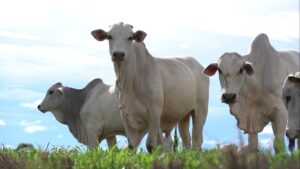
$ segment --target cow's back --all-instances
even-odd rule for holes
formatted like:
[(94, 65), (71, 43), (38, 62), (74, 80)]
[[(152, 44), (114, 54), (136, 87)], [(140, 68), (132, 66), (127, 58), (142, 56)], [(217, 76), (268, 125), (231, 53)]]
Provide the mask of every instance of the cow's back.
[[(119, 112), (119, 101), (117, 92), (115, 90), (114, 86), (109, 86), (104, 84), (104, 83), (101, 83), (97, 84), (92, 88), (84, 105), (80, 112), (82, 121), (86, 124), (87, 124), (87, 127), (97, 129), (103, 127), (102, 125), (106, 125), (104, 126), (110, 129), (110, 133), (113, 128), (117, 131), (122, 131), (122, 133), (117, 133), (120, 134), (124, 134), (124, 130)], [(102, 134), (105, 135), (106, 131), (104, 130)], [(113, 122), (115, 123), (108, 123), (110, 122), (114, 121)]]
[(257, 89), (262, 92), (275, 92), (277, 96), (281, 95), (281, 89), (286, 76), (290, 73), (296, 71), (299, 66), (299, 53), (294, 51), (283, 51), (285, 50), (278, 51), (272, 47), (268, 49), (263, 49), (259, 52), (253, 52), (245, 56), (246, 60), (252, 63), (255, 71), (255, 75), (251, 77), (253, 84), (249, 83), (249, 87), (253, 89), (253, 88)]
[[(287, 74), (287, 75), (298, 70), (299, 70), (299, 52), (294, 51), (282, 50), (280, 51), (278, 51), (280, 55), (282, 61), (285, 66), (286, 70), (285, 69), (285, 74)], [(284, 79), (286, 77), (285, 75)]]
[(246, 60), (251, 62), (255, 73), (251, 76), (246, 76), (244, 87), (241, 92), (242, 92), (244, 97), (239, 97), (239, 104), (231, 107), (231, 112), (237, 119), (239, 128), (249, 133), (254, 132), (258, 132), (262, 131), (264, 127), (271, 119), (273, 120), (278, 117), (284, 119), (287, 115), (287, 111), (279, 111), (275, 115), (273, 110), (282, 110), (283, 104), (281, 100), (282, 86), (284, 82), (286, 76), (290, 73), (296, 71), (299, 60), (299, 53), (297, 58), (297, 52), (285, 51), (278, 51), (272, 47), (268, 48), (252, 49), (251, 53), (245, 56)]
[[(196, 60), (190, 57), (184, 57), (180, 58), (178, 57), (176, 58), (155, 58), (162, 78), (164, 93), (164, 107), (162, 119), (165, 123), (169, 122), (174, 123), (180, 119), (181, 119), (184, 114), (187, 114), (196, 107), (197, 101), (200, 95), (198, 90), (199, 90), (201, 84), (203, 85), (207, 92), (204, 97), (208, 97), (208, 79), (202, 76), (201, 72), (203, 68)], [(203, 78), (204, 80), (200, 85), (200, 83)]]

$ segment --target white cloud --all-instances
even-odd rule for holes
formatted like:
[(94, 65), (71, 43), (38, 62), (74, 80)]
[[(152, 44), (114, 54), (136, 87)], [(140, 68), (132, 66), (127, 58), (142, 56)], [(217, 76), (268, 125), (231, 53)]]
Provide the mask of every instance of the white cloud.
[(59, 138), (63, 138), (63, 136), (64, 135), (60, 134), (56, 136)]
[(35, 109), (36, 109), (38, 105), (42, 102), (42, 99), (40, 99), (36, 100), (37, 101), (26, 103), (28, 102), (24, 103), (21, 103), (21, 106), (26, 108)]
[(20, 123), (21, 126), (27, 126), (36, 124), (40, 124), (41, 122), (41, 120), (37, 120), (32, 122), (30, 122), (26, 120), (21, 120)]
[(14, 89), (6, 88), (2, 88), (4, 89), (0, 89), (0, 99), (12, 99), (27, 100), (38, 99), (43, 97), (45, 95), (42, 93), (36, 92), (31, 90), (19, 88), (12, 88)]
[[(276, 38), (280, 39), (299, 38), (299, 0), (291, 0), (287, 1), (283, 0), (263, 0), (265, 1), (255, 0), (242, 1), (236, 0), (213, 0), (207, 1), (187, 0), (143, 1), (143, 5), (139, 7), (140, 0), (133, 0), (129, 2), (120, 0), (100, 1), (88, 0), (83, 2), (67, 0), (63, 1), (45, 1), (41, 2), (34, 0), (30, 0), (21, 3), (15, 0), (10, 0), (1, 5), (0, 10), (0, 22), (5, 24), (10, 28), (30, 31), (42, 33), (47, 36), (58, 34), (69, 36), (79, 34), (75, 31), (84, 32), (82, 35), (90, 36), (90, 31), (98, 26), (104, 29), (113, 23), (123, 21), (131, 24), (138, 29), (150, 30), (156, 34), (167, 36), (166, 32), (174, 32), (181, 35), (186, 28), (198, 29), (240, 36), (252, 36), (257, 33), (264, 32), (269, 33)], [(65, 12), (66, 9), (77, 12), (72, 14)], [(106, 6), (99, 11), (99, 6)], [(18, 17), (21, 12), (22, 17)], [(146, 21), (141, 25), (141, 21)], [(129, 10), (133, 8), (134, 6), (135, 10)], [(99, 16), (105, 16), (100, 19)], [(18, 6), (14, 5), (18, 2)], [(172, 8), (168, 7), (172, 4)]]
[(217, 145), (219, 143), (215, 140), (204, 140), (204, 142), (202, 143), (209, 145)]
[(7, 124), (4, 120), (0, 119), (0, 126), (5, 126)]
[(189, 44), (183, 43), (179, 45), (180, 47), (181, 48), (186, 49), (190, 49), (191, 47)]
[(110, 70), (111, 77), (114, 77), (113, 70), (113, 64), (111, 63), (108, 51), (104, 52), (107, 54), (98, 54), (98, 48), (94, 47), (95, 53), (90, 53), (94, 51), (80, 48), (72, 48), (64, 46), (60, 47), (44, 46), (28, 46), (5, 44), (0, 44), (0, 53), (3, 53), (0, 57), (1, 61), (0, 66), (0, 72), (6, 72), (4, 73), (0, 73), (0, 77), (7, 79), (11, 82), (16, 83), (34, 83), (43, 79), (57, 79), (59, 80), (68, 78), (71, 79), (91, 79), (99, 76), (100, 72), (103, 71)]
[(271, 125), (269, 124), (266, 126), (265, 127), (261, 133), (262, 134), (272, 134), (273, 136), (273, 130)]
[[(157, 41), (163, 38), (180, 40), (179, 45), (182, 49), (192, 48), (188, 37), (183, 36), (184, 40), (175, 38), (179, 35), (185, 35), (189, 30), (215, 32), (229, 35), (253, 37), (262, 32), (266, 32), (273, 39), (289, 40), (291, 38), (299, 38), (299, 9), (293, 6), (300, 3), (296, 1), (288, 2), (281, 0), (275, 2), (268, 0), (263, 2), (256, 0), (241, 2), (237, 0), (219, 0), (203, 1), (190, 0), (186, 1), (174, 0), (158, 1), (158, 0), (143, 2), (143, 7), (130, 10), (133, 4), (140, 4), (139, 0), (134, 0), (129, 3), (125, 1), (99, 1), (89, 0), (84, 2), (67, 0), (63, 1), (42, 1), (30, 0), (21, 3), (11, 0), (2, 4), (0, 8), (0, 23), (7, 23), (1, 27), (0, 36), (29, 40), (40, 40), (44, 43), (37, 43), (31, 46), (23, 42), (24, 45), (16, 45), (16, 41), (4, 42), (0, 45), (0, 73), (0, 78), (8, 79), (13, 82), (25, 82), (32, 83), (45, 78), (49, 79), (82, 78), (89, 79), (102, 75), (114, 77), (113, 68), (108, 54), (108, 42), (98, 43), (92, 37), (89, 32), (98, 28), (108, 29), (109, 25), (116, 22), (123, 21), (131, 24), (137, 29), (142, 29), (151, 33), (151, 37)], [(71, 15), (64, 10), (77, 11)], [(166, 9), (171, 2), (173, 8), (169, 8), (167, 13)], [(99, 5), (108, 7), (99, 10)], [(141, 25), (141, 20), (148, 20)], [(112, 8), (119, 13), (111, 12)], [(106, 16), (101, 18), (101, 23), (98, 16)], [(18, 3), (18, 8), (14, 5)]]
[(14, 38), (17, 39), (33, 40), (42, 40), (42, 38), (37, 36), (26, 34), (17, 32), (13, 32), (9, 31), (0, 30), (0, 37)]
[(29, 133), (33, 133), (37, 132), (44, 131), (47, 129), (45, 126), (37, 125), (33, 125), (31, 126), (26, 126), (24, 130), (25, 132)]
[(35, 120), (37, 121), (30, 122), (26, 120), (21, 120), (20, 125), (25, 127), (24, 130), (24, 131), (28, 133), (32, 133), (39, 132), (47, 130), (47, 127), (46, 127), (42, 125), (41, 126), (41, 121), (39, 120)]

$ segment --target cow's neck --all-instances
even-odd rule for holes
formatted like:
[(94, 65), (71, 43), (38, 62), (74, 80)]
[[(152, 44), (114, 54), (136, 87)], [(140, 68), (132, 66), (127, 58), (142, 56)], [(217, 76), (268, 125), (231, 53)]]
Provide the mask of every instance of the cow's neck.
[(270, 120), (269, 117), (271, 111), (272, 113), (272, 107), (268, 107), (270, 106), (269, 101), (268, 99), (261, 99), (264, 97), (269, 97), (268, 93), (262, 93), (260, 89), (260, 88), (257, 87), (257, 83), (255, 75), (250, 76), (246, 75), (243, 79), (245, 81), (241, 82), (241, 86), (240, 90), (238, 94), (238, 98), (236, 103), (232, 105), (230, 105), (230, 111), (232, 115), (234, 115), (237, 121), (238, 127), (248, 133), (256, 133), (262, 131), (262, 130)]
[[(137, 85), (134, 83), (138, 83), (137, 78), (138, 76), (138, 80), (143, 80), (141, 79), (145, 78), (142, 73), (143, 72), (147, 69), (149, 69), (149, 66), (144, 65), (151, 64), (149, 60), (154, 60), (154, 59), (148, 52), (144, 44), (142, 43), (138, 44), (139, 43), (134, 43), (130, 51), (129, 56), (127, 56), (127, 60), (121, 63), (114, 63), (115, 70), (117, 78), (116, 82), (116, 86), (117, 86), (121, 93), (125, 90), (132, 90), (132, 86), (139, 87), (139, 85), (135, 86)], [(145, 77), (148, 78), (150, 77)]]
[(82, 137), (83, 132), (82, 130), (82, 126), (80, 118), (80, 111), (82, 107), (85, 100), (85, 98), (87, 94), (84, 90), (80, 90), (66, 87), (64, 87), (64, 94), (66, 99), (64, 101), (61, 109), (64, 115), (64, 120), (67, 125), (68, 125), (69, 129), (75, 138), (79, 139), (79, 141)]
[[(146, 89), (152, 90), (148, 93), (155, 93), (154, 89), (153, 87), (149, 87), (149, 85), (157, 84), (162, 83), (159, 81), (161, 76), (157, 75), (158, 73), (158, 69), (155, 61), (153, 57), (149, 53), (143, 43), (136, 43), (133, 48), (130, 57), (129, 55), (126, 61), (120, 65), (114, 64), (117, 76), (116, 85), (119, 91), (120, 110), (125, 117), (130, 127), (139, 130), (143, 130), (145, 123), (138, 123), (143, 120), (142, 114), (146, 113), (145, 107), (144, 105), (149, 102), (145, 99), (149, 99), (144, 94)], [(155, 89), (157, 91), (160, 89)], [(134, 115), (134, 120), (132, 119)], [(141, 119), (137, 121), (136, 119)]]

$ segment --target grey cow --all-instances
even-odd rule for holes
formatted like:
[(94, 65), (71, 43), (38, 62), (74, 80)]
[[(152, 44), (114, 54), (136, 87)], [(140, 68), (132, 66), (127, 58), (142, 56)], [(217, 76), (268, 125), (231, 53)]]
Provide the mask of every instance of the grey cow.
[[(114, 87), (104, 84), (101, 79), (95, 79), (88, 83), (86, 87), (82, 89), (76, 89), (63, 86), (60, 82), (53, 85), (49, 88), (45, 97), (42, 102), (38, 107), (39, 110), (44, 113), (50, 111), (61, 124), (66, 124), (73, 135), (79, 142), (89, 146), (91, 148), (97, 147), (99, 142), (106, 138), (110, 148), (116, 143), (116, 134), (125, 134), (119, 114), (118, 103), (118, 99), (115, 93)], [(113, 119), (109, 118), (113, 115)]]
[(288, 75), (283, 86), (282, 97), (285, 106), (286, 106), (288, 113), (288, 120), (286, 134), (289, 140), (289, 148), (292, 152), (295, 146), (295, 139), (299, 140), (298, 141), (298, 149), (300, 149), (300, 72), (296, 72)]

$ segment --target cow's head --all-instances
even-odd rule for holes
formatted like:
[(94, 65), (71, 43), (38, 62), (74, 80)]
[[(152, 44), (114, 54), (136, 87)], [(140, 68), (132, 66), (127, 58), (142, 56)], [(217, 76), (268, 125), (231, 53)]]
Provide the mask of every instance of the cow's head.
[(289, 74), (285, 81), (283, 86), (282, 97), (285, 106), (286, 106), (288, 113), (288, 119), (286, 135), (290, 139), (300, 138), (300, 72)]
[(98, 29), (91, 32), (92, 36), (98, 41), (102, 41), (106, 39), (109, 41), (109, 47), (111, 58), (113, 62), (120, 62), (125, 61), (130, 54), (131, 50), (132, 52), (133, 41), (141, 42), (145, 39), (146, 35), (146, 33), (140, 30), (135, 32), (133, 32), (133, 28), (130, 24), (125, 24), (121, 22), (122, 23), (118, 23), (111, 26), (108, 32), (105, 31), (101, 29)]
[(235, 103), (239, 96), (239, 93), (244, 84), (245, 80), (245, 76), (249, 76), (253, 74), (254, 70), (251, 63), (244, 60), (242, 56), (241, 56), (237, 53), (224, 53), (220, 58), (218, 62), (219, 63), (214, 63), (209, 65), (204, 69), (202, 73), (208, 76), (213, 76), (218, 70), (219, 74), (219, 78), (222, 90), (222, 94), (221, 98), (222, 102), (223, 102), (227, 104), (231, 104)]
[(54, 115), (57, 119), (59, 121), (63, 123), (64, 123), (63, 116), (62, 112), (60, 111), (61, 107), (62, 109), (63, 101), (64, 92), (63, 85), (59, 82), (50, 87), (47, 92), (41, 104), (39, 104), (37, 108), (42, 112), (44, 113), (47, 112), (53, 112)]

